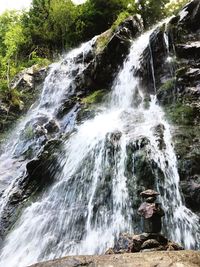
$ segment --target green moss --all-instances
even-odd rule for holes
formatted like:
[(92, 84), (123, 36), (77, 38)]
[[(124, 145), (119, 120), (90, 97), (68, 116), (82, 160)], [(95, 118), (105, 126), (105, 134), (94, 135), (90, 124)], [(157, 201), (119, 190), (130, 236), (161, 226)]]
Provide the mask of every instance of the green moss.
[(84, 98), (83, 98), (81, 102), (87, 105), (98, 103), (100, 103), (102, 101), (103, 97), (105, 94), (105, 90), (98, 90), (94, 92), (88, 96)]
[(23, 136), (26, 140), (29, 140), (33, 138), (34, 136), (34, 132), (32, 126), (31, 125), (27, 127), (26, 127), (24, 131)]
[(104, 49), (107, 45), (112, 35), (112, 31), (113, 30), (109, 29), (98, 37), (96, 43), (96, 52), (97, 54), (103, 51)]
[(188, 105), (182, 103), (178, 103), (171, 105), (167, 107), (166, 108), (166, 112), (168, 119), (170, 119), (173, 123), (181, 125), (192, 125), (194, 124), (194, 120), (196, 116), (195, 115), (195, 109), (192, 107)]
[(166, 91), (171, 89), (174, 88), (176, 80), (177, 79), (174, 78), (167, 80), (164, 84), (163, 83), (159, 89), (159, 91)]
[(113, 31), (116, 30), (119, 25), (126, 19), (130, 16), (130, 13), (126, 11), (124, 11), (120, 13), (115, 21), (112, 25), (111, 28)]
[(130, 13), (126, 11), (124, 11), (119, 14), (116, 20), (112, 25), (111, 28), (99, 36), (96, 42), (96, 52), (97, 54), (103, 51), (104, 49), (107, 45), (113, 33), (117, 28), (124, 20), (130, 16)]
[(179, 77), (183, 76), (186, 72), (187, 71), (187, 67), (182, 67), (176, 70), (176, 76)]
[(12, 89), (11, 91), (10, 89), (10, 104), (15, 107), (20, 108), (18, 109), (22, 110), (24, 106), (24, 104), (22, 100), (22, 96), (21, 92), (16, 89)]
[(7, 96), (8, 88), (7, 81), (6, 80), (2, 80), (1, 78), (0, 87), (0, 99), (5, 100), (6, 96)]

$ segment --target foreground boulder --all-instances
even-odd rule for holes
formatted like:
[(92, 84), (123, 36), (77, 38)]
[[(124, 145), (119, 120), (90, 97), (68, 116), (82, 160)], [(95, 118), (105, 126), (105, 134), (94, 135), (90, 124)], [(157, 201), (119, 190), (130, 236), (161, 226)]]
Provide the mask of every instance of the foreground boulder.
[(81, 266), (88, 267), (121, 267), (200, 267), (200, 252), (196, 251), (178, 251), (174, 252), (170, 251), (171, 252), (165, 252), (137, 253), (133, 254), (113, 255), (91, 256), (75, 256), (67, 257), (60, 259), (52, 261), (40, 263), (30, 266), (32, 267), (77, 267)]

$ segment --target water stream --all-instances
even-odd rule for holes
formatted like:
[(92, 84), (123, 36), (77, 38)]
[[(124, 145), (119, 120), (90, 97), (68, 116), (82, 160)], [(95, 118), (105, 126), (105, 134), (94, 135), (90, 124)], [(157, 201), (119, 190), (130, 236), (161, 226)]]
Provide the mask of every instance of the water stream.
[(69, 94), (69, 95), (73, 93), (73, 83), (76, 76), (83, 72), (87, 65), (84, 61), (84, 54), (87, 54), (91, 50), (96, 38), (95, 38), (79, 47), (69, 52), (59, 63), (55, 63), (50, 66), (49, 74), (45, 80), (40, 98), (39, 99), (28, 112), (26, 116), (21, 119), (9, 136), (7, 141), (2, 148), (3, 151), (0, 155), (0, 192), (2, 195), (0, 201), (0, 212), (6, 204), (6, 200), (12, 192), (13, 185), (17, 177), (24, 175), (25, 171), (25, 166), (27, 162), (26, 157), (30, 149), (32, 154), (32, 158), (36, 155), (41, 148), (43, 143), (45, 143), (45, 134), (41, 137), (37, 135), (37, 131), (44, 130), (46, 134), (45, 124), (54, 119), (61, 129), (63, 128), (66, 132), (73, 128), (74, 122), (73, 114), (68, 116), (70, 120), (69, 124), (66, 117), (62, 120), (56, 119), (56, 112), (63, 99)]
[[(129, 147), (138, 147), (137, 150), (144, 149), (149, 162), (154, 162), (155, 188), (160, 192), (162, 205), (166, 213), (164, 223), (164, 233), (175, 241), (180, 242), (188, 248), (199, 247), (199, 234), (198, 217), (184, 206), (179, 188), (179, 177), (177, 169), (177, 162), (172, 143), (169, 125), (165, 119), (164, 113), (157, 103), (155, 96), (151, 96), (148, 106), (145, 105), (143, 92), (139, 87), (138, 79), (134, 75), (134, 70), (140, 67), (140, 57), (143, 51), (149, 44), (149, 38), (152, 31), (148, 31), (132, 43), (130, 52), (114, 82), (109, 100), (100, 107), (101, 111), (92, 119), (87, 120), (76, 128), (77, 129), (64, 144), (65, 156), (59, 159), (63, 166), (62, 172), (57, 173), (57, 181), (29, 206), (24, 211), (5, 241), (2, 249), (0, 266), (19, 267), (24, 267), (36, 262), (55, 258), (67, 255), (74, 255), (104, 253), (106, 249), (112, 246), (115, 238), (121, 232), (133, 232), (141, 227), (134, 223), (134, 219), (137, 215), (134, 202), (138, 197), (138, 177), (134, 170), (134, 165), (136, 161), (136, 155), (133, 151), (130, 158), (128, 151)], [(49, 116), (57, 103), (57, 88), (61, 88), (61, 93), (66, 90), (66, 81), (64, 74), (57, 83), (58, 74), (52, 71), (45, 81), (45, 85), (39, 107), (40, 111), (44, 106)], [(133, 167), (131, 174), (133, 181), (129, 189), (129, 177), (127, 173), (127, 164), (130, 160)], [(56, 67), (58, 73), (62, 72), (62, 64)]]

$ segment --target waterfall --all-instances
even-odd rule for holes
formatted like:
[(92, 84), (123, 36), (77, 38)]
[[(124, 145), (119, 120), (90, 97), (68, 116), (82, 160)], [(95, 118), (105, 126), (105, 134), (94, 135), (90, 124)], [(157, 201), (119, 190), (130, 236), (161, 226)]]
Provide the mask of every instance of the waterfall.
[[(140, 57), (143, 51), (149, 44), (149, 37), (153, 31), (148, 31), (133, 42), (129, 54), (117, 76), (113, 84), (109, 102), (102, 104), (101, 111), (92, 119), (86, 120), (80, 125), (76, 126), (76, 130), (63, 144), (65, 156), (59, 157), (63, 167), (57, 174), (56, 181), (24, 210), (12, 230), (5, 239), (0, 256), (0, 266), (19, 267), (24, 267), (36, 262), (56, 258), (67, 255), (100, 254), (113, 245), (114, 239), (121, 232), (133, 232), (137, 230), (141, 230), (136, 212), (138, 200), (138, 191), (146, 187), (141, 183), (151, 183), (147, 180), (140, 181), (140, 177), (135, 167), (138, 162), (138, 153), (142, 152), (145, 156), (155, 177), (154, 186), (161, 194), (160, 200), (165, 211), (164, 230), (168, 237), (183, 244), (188, 248), (199, 247), (199, 234), (198, 217), (186, 208), (183, 203), (179, 186), (179, 177), (177, 169), (177, 162), (172, 143), (169, 125), (165, 119), (164, 113), (156, 101), (156, 97), (151, 95), (149, 103), (145, 103), (144, 93), (139, 86), (138, 78), (133, 74), (140, 66)], [(53, 114), (59, 100), (66, 91), (73, 79), (72, 70), (78, 67), (73, 61), (76, 52), (72, 51), (72, 59), (70, 55), (70, 68), (65, 69), (62, 63), (56, 66), (56, 73), (53, 69), (46, 80), (40, 103), (34, 116), (42, 110), (49, 114)], [(79, 71), (83, 70), (84, 64), (80, 63)], [(78, 54), (84, 51), (85, 47), (78, 50)], [(69, 72), (65, 78), (66, 72)]]
[[(0, 157), (0, 191), (1, 195), (0, 204), (0, 213), (6, 204), (7, 200), (12, 193), (14, 185), (16, 182), (16, 178), (24, 175), (25, 166), (27, 162), (26, 157), (27, 152), (32, 149), (32, 159), (41, 148), (44, 141), (46, 132), (45, 125), (53, 118), (62, 130), (68, 131), (72, 128), (74, 123), (72, 114), (70, 117), (70, 124), (66, 126), (67, 118), (60, 120), (56, 119), (56, 112), (63, 99), (68, 95), (72, 94), (74, 89), (73, 87), (73, 83), (76, 76), (83, 72), (87, 65), (84, 60), (84, 54), (87, 54), (91, 50), (96, 37), (90, 41), (75, 49), (69, 52), (59, 63), (55, 63), (50, 66), (50, 72), (44, 83), (43, 90), (39, 99), (33, 106), (28, 113), (17, 125), (4, 145), (4, 149)], [(41, 129), (45, 132), (41, 138), (37, 136), (36, 131)]]

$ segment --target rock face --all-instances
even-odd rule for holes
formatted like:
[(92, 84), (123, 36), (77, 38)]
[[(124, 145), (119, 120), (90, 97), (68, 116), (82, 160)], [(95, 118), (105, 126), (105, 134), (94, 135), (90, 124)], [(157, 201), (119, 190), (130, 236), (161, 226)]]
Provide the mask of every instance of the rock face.
[(115, 255), (93, 256), (79, 256), (65, 257), (65, 258), (33, 265), (30, 267), (80, 267), (78, 266), (91, 267), (95, 266), (98, 267), (142, 267), (200, 267), (200, 252), (190, 251), (177, 251), (175, 252), (171, 251), (169, 252), (151, 252), (145, 253), (147, 252), (131, 254)]
[(94, 92), (98, 90), (103, 90), (108, 92), (110, 89), (113, 81), (117, 72), (121, 66), (129, 51), (131, 43), (131, 39), (135, 38), (142, 33), (143, 28), (142, 21), (136, 16), (132, 16), (127, 19), (123, 22), (114, 30), (109, 30), (99, 36), (96, 40), (94, 44), (94, 50), (86, 56), (86, 60), (84, 54), (84, 61), (87, 60), (89, 64), (81, 74), (77, 75), (73, 83), (73, 87), (75, 90), (72, 95), (68, 95), (66, 100), (62, 103), (57, 115), (59, 117), (61, 117), (72, 109), (81, 99), (90, 95)]
[[(142, 66), (138, 73), (139, 76), (143, 77), (141, 83), (146, 85), (147, 90), (147, 94), (156, 91), (158, 100), (165, 110), (167, 119), (171, 122), (171, 129), (177, 157), (178, 161), (178, 166), (181, 182), (180, 182), (187, 206), (199, 215), (200, 211), (200, 179), (200, 137), (199, 139), (200, 127), (200, 63), (199, 59), (200, 53), (200, 2), (195, 0), (190, 2), (178, 16), (172, 18), (169, 22), (156, 29), (151, 35), (150, 46), (144, 51), (142, 62)], [(162, 138), (160, 138), (160, 146), (162, 149)], [(162, 137), (162, 131), (160, 136)]]
[[(36, 65), (31, 67), (24, 70), (20, 73), (16, 75), (11, 84), (11, 93), (9, 97), (6, 101), (0, 101), (0, 134), (6, 131), (15, 123), (17, 119), (29, 109), (36, 99), (40, 90), (40, 85), (44, 80), (47, 74), (47, 67), (42, 68)], [(20, 94), (20, 98), (18, 98), (18, 94)]]
[(58, 161), (58, 154), (62, 153), (61, 145), (61, 141), (55, 139), (50, 141), (45, 145), (40, 153), (37, 157), (27, 163), (26, 168), (26, 172), (16, 179), (13, 185), (13, 190), (9, 193), (7, 202), (5, 206), (2, 206), (0, 222), (0, 245), (5, 235), (12, 225), (17, 219), (23, 206), (28, 200), (29, 196), (37, 196), (43, 189), (48, 187), (54, 180), (55, 175), (56, 171), (63, 167), (61, 165)]

